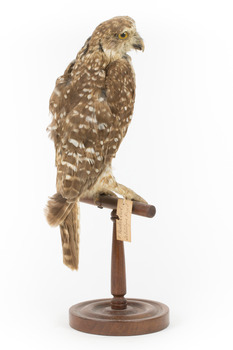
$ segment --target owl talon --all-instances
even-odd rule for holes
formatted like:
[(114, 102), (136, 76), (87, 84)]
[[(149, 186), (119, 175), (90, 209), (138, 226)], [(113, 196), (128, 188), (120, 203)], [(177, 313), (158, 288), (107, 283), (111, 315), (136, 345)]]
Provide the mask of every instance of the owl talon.
[(110, 191), (102, 191), (104, 192), (99, 192), (94, 194), (93, 199), (94, 203), (99, 207), (97, 208), (103, 208), (101, 204), (101, 197), (104, 196), (109, 196), (117, 198), (117, 196), (114, 192)]
[(148, 204), (148, 202), (138, 195), (135, 196), (135, 194), (132, 198), (131, 196), (127, 197), (126, 195), (125, 199), (128, 199), (134, 201), (140, 202), (146, 204)]
[(130, 200), (135, 201), (136, 201), (146, 204), (148, 204), (148, 202), (141, 197), (139, 195), (138, 198), (134, 198)]
[(100, 196), (110, 196), (116, 198), (118, 198), (116, 194), (113, 192), (109, 190), (107, 191), (102, 192), (101, 191)]
[(127, 199), (140, 202), (147, 204), (148, 204), (146, 200), (145, 200), (131, 189), (123, 185), (116, 182), (115, 184), (116, 188), (116, 192), (120, 194), (126, 199)]

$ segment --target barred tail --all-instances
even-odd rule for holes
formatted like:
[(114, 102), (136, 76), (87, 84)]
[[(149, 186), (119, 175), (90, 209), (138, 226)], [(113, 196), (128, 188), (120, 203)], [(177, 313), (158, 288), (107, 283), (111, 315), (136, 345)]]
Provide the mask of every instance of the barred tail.
[(66, 198), (64, 198), (61, 194), (57, 193), (52, 196), (48, 202), (47, 207), (45, 210), (45, 214), (48, 222), (51, 226), (56, 226), (60, 225), (60, 230), (62, 243), (63, 253), (63, 263), (67, 266), (73, 270), (78, 269), (79, 255), (79, 202), (68, 203)]
[(79, 227), (80, 229), (79, 222), (79, 202), (75, 202), (71, 210), (68, 215), (64, 221), (60, 226), (60, 230), (62, 243), (63, 253), (63, 263), (71, 269), (73, 270), (77, 270), (78, 269), (79, 257)]

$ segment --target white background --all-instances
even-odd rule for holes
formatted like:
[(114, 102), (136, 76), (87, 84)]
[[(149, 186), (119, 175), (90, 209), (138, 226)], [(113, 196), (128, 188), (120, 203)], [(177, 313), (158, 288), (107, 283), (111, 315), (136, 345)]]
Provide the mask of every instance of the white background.
[[(0, 255), (1, 282), (0, 295), (0, 341), (2, 349), (84, 349), (142, 349), (232, 349), (233, 284), (232, 280), (233, 260), (232, 218), (233, 208), (233, 139), (232, 135), (233, 51), (233, 9), (231, 1), (186, 0), (132, 1), (93, 1), (30, 1), (23, 0), (2, 2), (0, 12), (1, 108), (1, 232)], [(68, 326), (68, 310), (70, 306), (81, 301), (98, 298), (110, 297), (110, 262), (112, 225), (109, 219), (110, 212), (81, 204), (81, 227), (80, 268), (78, 272), (72, 272), (63, 265), (59, 229), (50, 228), (44, 218), (43, 210), (48, 196), (55, 192), (54, 148), (45, 130), (50, 121), (48, 103), (56, 78), (60, 76), (99, 23), (116, 15), (128, 15), (134, 18), (139, 32), (145, 41), (145, 53), (131, 53), (137, 80), (137, 92), (134, 117), (131, 126), (114, 162), (114, 172), (118, 181), (132, 188), (158, 209), (154, 219), (132, 217), (132, 243), (125, 243), (127, 271), (127, 296), (161, 301), (170, 307), (171, 321), (170, 327), (161, 332), (138, 337), (107, 337), (90, 335), (75, 331)]]

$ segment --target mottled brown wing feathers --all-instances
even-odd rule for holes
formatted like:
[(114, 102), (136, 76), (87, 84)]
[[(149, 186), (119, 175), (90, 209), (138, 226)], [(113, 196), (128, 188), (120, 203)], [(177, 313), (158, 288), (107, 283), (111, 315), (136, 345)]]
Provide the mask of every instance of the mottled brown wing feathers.
[[(55, 88), (50, 99), (50, 109), (53, 119), (48, 129), (55, 145), (57, 173), (57, 192), (50, 200), (46, 211), (47, 219), (52, 226), (60, 225), (64, 263), (72, 269), (76, 269), (78, 265), (78, 259), (79, 225), (77, 201), (82, 194), (86, 195), (86, 190), (95, 195), (93, 186), (106, 169), (111, 169), (111, 162), (117, 151), (125, 135), (132, 116), (135, 96), (135, 79), (129, 56), (121, 57), (130, 48), (130, 42), (119, 42), (117, 34), (128, 28), (132, 34), (131, 41), (135, 39), (135, 23), (130, 17), (116, 17), (100, 24), (78, 53), (75, 60), (70, 63), (62, 76), (57, 79)], [(131, 42), (131, 47), (135, 46)]]
[(105, 167), (115, 155), (126, 132), (131, 119), (134, 104), (135, 90), (134, 72), (127, 58), (120, 59), (108, 65), (103, 63), (103, 58), (99, 52), (89, 56), (84, 64), (79, 66), (79, 62), (71, 63), (62, 77), (58, 81), (50, 102), (51, 110), (54, 116), (53, 121), (51, 125), (56, 149), (57, 181), (57, 188), (59, 193), (70, 201), (74, 200), (79, 197), (82, 192), (89, 188), (94, 184)]
[(110, 109), (112, 113), (111, 130), (107, 144), (107, 157), (110, 161), (115, 155), (127, 131), (129, 124), (131, 120), (134, 106), (135, 96), (135, 79), (134, 72), (130, 63), (127, 58), (124, 58), (119, 60), (115, 61), (108, 66), (106, 72), (106, 90), (107, 102)]

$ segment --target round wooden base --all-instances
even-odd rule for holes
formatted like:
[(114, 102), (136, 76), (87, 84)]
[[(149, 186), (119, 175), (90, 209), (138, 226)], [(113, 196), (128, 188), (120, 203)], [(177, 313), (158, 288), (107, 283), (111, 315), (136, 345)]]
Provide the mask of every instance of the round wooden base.
[(101, 335), (122, 336), (137, 335), (151, 333), (159, 331), (165, 328), (169, 325), (169, 308), (164, 304), (150, 300), (138, 299), (127, 299), (127, 308), (123, 310), (113, 310), (110, 303), (112, 299), (99, 299), (97, 300), (86, 301), (75, 305), (70, 308), (69, 312), (70, 326), (77, 330), (88, 333)]

